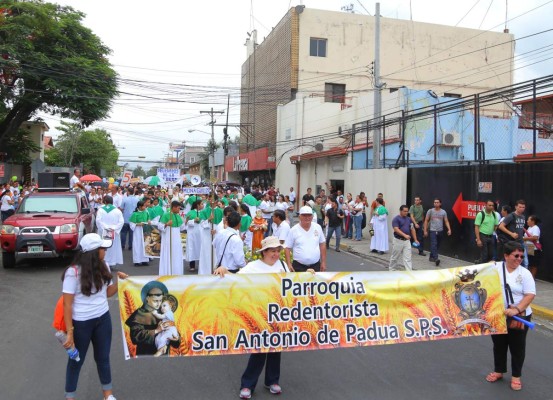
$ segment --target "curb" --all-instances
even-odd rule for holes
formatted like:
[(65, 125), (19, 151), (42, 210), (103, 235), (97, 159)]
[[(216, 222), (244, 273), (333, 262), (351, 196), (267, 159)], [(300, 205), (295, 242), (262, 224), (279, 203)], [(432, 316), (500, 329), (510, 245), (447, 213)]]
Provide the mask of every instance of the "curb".
[(533, 313), (537, 316), (548, 320), (553, 321), (553, 310), (550, 309), (545, 307), (534, 304), (531, 304), (531, 306)]

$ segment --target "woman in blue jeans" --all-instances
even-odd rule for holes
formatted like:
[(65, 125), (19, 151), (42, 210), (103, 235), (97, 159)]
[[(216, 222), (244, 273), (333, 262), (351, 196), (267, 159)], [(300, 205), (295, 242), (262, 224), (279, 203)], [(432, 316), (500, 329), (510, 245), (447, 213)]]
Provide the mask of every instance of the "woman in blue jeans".
[(355, 202), (352, 209), (353, 221), (355, 228), (355, 240), (360, 242), (362, 233), (362, 225), (364, 205), (359, 196), (356, 196)]
[[(74, 262), (66, 268), (62, 276), (63, 288), (64, 319), (67, 329), (67, 340), (63, 347), (67, 348), (76, 347), (80, 355), (80, 361), (69, 359), (66, 370), (65, 399), (75, 399), (76, 390), (80, 371), (85, 359), (89, 344), (93, 343), (94, 356), (105, 400), (116, 400), (112, 393), (112, 385), (109, 355), (111, 345), (112, 327), (107, 298), (117, 293), (117, 282), (112, 281), (112, 275), (108, 265), (104, 262), (105, 250), (112, 245), (112, 241), (103, 239), (95, 233), (84, 235), (80, 242), (80, 250), (76, 256)], [(119, 279), (124, 279), (128, 276), (122, 272), (117, 272)]]

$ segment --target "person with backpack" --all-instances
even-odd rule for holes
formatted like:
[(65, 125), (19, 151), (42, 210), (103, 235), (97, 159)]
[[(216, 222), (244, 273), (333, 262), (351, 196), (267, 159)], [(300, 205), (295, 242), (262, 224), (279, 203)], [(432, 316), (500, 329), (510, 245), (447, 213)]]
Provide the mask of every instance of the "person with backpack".
[(485, 208), (478, 213), (475, 219), (474, 226), (475, 231), (476, 243), (480, 251), (480, 256), (477, 263), (485, 263), (493, 259), (493, 255), (494, 251), (493, 246), (493, 234), (499, 225), (499, 221), (494, 210), (494, 202), (491, 200), (487, 200)]

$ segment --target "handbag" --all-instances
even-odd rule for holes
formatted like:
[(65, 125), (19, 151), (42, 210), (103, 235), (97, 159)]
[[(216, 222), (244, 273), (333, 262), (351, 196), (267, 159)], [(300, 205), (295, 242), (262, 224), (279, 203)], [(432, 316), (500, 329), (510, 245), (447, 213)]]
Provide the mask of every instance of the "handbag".
[[(66, 332), (67, 329), (64, 317), (64, 310), (63, 293), (58, 299), (55, 306), (53, 319), (52, 326), (55, 330)], [(78, 277), (78, 270), (76, 266), (73, 266), (75, 273), (76, 277)]]
[[(506, 271), (505, 262), (503, 262), (503, 268), (504, 288), (506, 296), (507, 302), (507, 308), (509, 305), (514, 303), (512, 292), (510, 286), (506, 280)], [(512, 330), (527, 330), (526, 326), (521, 322), (516, 320), (512, 317), (507, 317), (507, 327)], [(521, 317), (526, 317), (526, 312), (525, 310), (518, 315)]]

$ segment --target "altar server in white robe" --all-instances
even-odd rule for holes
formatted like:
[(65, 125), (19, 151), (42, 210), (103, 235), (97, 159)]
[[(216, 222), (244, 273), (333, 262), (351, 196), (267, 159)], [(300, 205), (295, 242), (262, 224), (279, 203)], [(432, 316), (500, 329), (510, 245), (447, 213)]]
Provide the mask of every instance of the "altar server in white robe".
[(200, 260), (201, 242), (200, 219), (200, 213), (203, 208), (202, 200), (196, 200), (192, 205), (191, 210), (186, 215), (187, 242), (186, 247), (186, 259), (189, 264), (190, 271), (195, 271), (196, 265), (196, 261)]
[(124, 218), (121, 210), (113, 205), (113, 198), (107, 195), (104, 199), (104, 206), (99, 208), (97, 213), (96, 220), (99, 236), (106, 237), (111, 230), (113, 233), (113, 245), (107, 249), (104, 260), (113, 268), (123, 264), (123, 255), (120, 236), (121, 230), (124, 224)]
[(134, 266), (148, 266), (150, 258), (146, 255), (145, 251), (143, 230), (143, 226), (149, 223), (149, 214), (147, 210), (150, 200), (142, 200), (137, 203), (137, 207), (129, 219), (129, 224), (130, 228), (133, 232), (132, 253)]
[(200, 214), (201, 249), (201, 253), (199, 261), (198, 275), (208, 275), (212, 274), (212, 258), (214, 261), (214, 249), (212, 244), (214, 236), (220, 231), (224, 229), (222, 204), (219, 202), (217, 207), (212, 208), (210, 204), (206, 205)]
[(177, 201), (172, 201), (170, 211), (163, 214), (157, 224), (161, 234), (161, 247), (159, 269), (159, 276), (176, 275), (182, 275), (184, 266), (184, 256), (180, 233), (185, 230), (185, 224), (180, 214), (181, 203)]

